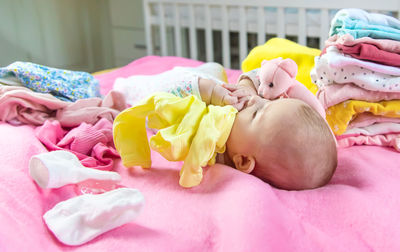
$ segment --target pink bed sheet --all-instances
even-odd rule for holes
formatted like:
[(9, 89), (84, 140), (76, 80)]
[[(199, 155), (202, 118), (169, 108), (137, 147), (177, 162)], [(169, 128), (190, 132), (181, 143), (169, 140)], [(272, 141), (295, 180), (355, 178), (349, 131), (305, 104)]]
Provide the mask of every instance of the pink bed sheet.
[[(153, 167), (147, 171), (137, 167), (128, 171), (117, 159), (115, 168), (121, 175), (125, 186), (137, 188), (144, 194), (146, 202), (142, 212), (136, 221), (106, 233), (86, 244), (78, 247), (70, 247), (59, 243), (43, 223), (42, 215), (57, 203), (75, 195), (73, 187), (68, 186), (55, 190), (43, 190), (36, 186), (27, 174), (29, 157), (46, 151), (42, 144), (35, 138), (33, 126), (21, 126), (17, 127), (2, 123), (0, 127), (0, 161), (0, 251), (61, 251), (73, 249), (79, 251), (400, 251), (400, 226), (398, 222), (400, 215), (400, 154), (389, 148), (369, 146), (358, 146), (339, 150), (339, 165), (331, 182), (326, 186), (318, 189), (305, 191), (285, 191), (275, 189), (256, 178), (223, 165), (215, 165), (205, 169), (205, 176), (201, 185), (191, 189), (181, 188), (178, 184), (180, 164), (166, 161), (156, 153), (152, 153)], [(104, 93), (112, 87), (112, 80), (118, 76), (128, 76), (132, 74), (152, 74), (166, 70), (176, 65), (197, 65), (201, 63), (181, 58), (152, 56), (140, 59), (116, 71), (99, 76)], [(234, 81), (240, 72), (229, 71), (230, 80)]]

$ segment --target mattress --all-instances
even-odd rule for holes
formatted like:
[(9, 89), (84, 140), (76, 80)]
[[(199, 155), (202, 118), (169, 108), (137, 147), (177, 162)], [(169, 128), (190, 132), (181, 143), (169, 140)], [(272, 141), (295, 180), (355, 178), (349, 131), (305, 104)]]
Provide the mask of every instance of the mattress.
[[(230, 167), (218, 164), (205, 168), (203, 182), (195, 188), (187, 189), (178, 186), (179, 172), (182, 162), (168, 162), (156, 153), (152, 152), (153, 166), (149, 169), (123, 167), (119, 159), (115, 160), (114, 170), (122, 176), (122, 185), (140, 190), (145, 198), (145, 205), (142, 212), (135, 221), (108, 232), (83, 245), (76, 247), (78, 251), (278, 251), (400, 251), (400, 228), (397, 221), (400, 216), (400, 198), (396, 195), (400, 188), (400, 154), (390, 148), (371, 146), (356, 146), (339, 150), (337, 170), (329, 184), (316, 190), (294, 191), (278, 190), (251, 175), (242, 173)], [(2, 161), (0, 168), (0, 251), (63, 251), (72, 248), (59, 242), (47, 228), (42, 219), (43, 214), (59, 202), (75, 196), (72, 185), (53, 190), (45, 190), (38, 187), (28, 175), (28, 163), (31, 156), (47, 151), (35, 136), (35, 128), (29, 125), (15, 126), (0, 122), (0, 157)], [(127, 77), (134, 74), (156, 74), (176, 66), (197, 66), (203, 62), (175, 57), (150, 56), (135, 61), (122, 68), (96, 75), (101, 84), (103, 95), (110, 90), (116, 77)], [(235, 82), (241, 71), (227, 70), (229, 82)]]

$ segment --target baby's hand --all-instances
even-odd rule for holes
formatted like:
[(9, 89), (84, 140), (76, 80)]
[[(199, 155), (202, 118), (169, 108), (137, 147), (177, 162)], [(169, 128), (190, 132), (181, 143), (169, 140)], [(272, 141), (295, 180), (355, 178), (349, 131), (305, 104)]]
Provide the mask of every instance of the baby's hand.
[(225, 105), (231, 105), (237, 109), (236, 105), (238, 102), (238, 98), (235, 96), (233, 96), (231, 91), (220, 85), (215, 85), (213, 90), (212, 92), (211, 99), (210, 103), (214, 105), (224, 106)]
[(247, 102), (253, 95), (257, 95), (257, 94), (254, 89), (254, 88), (247, 86), (235, 84), (223, 84), (223, 86), (227, 89), (232, 92), (231, 96), (237, 97), (237, 102), (234, 107), (238, 109), (240, 111), (246, 107)]

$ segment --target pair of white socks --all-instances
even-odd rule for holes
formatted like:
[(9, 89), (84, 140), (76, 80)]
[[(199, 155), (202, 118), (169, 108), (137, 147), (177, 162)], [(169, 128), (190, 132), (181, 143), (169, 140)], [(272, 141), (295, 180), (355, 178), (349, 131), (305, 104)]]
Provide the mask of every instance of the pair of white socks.
[[(44, 214), (43, 218), (48, 227), (61, 242), (68, 245), (80, 245), (91, 240), (103, 233), (134, 220), (140, 212), (144, 203), (144, 198), (139, 190), (130, 188), (119, 188), (99, 194), (84, 194), (59, 203)], [(29, 172), (31, 176), (40, 187), (45, 188), (58, 188), (68, 184), (75, 184), (87, 181), (93, 181), (106, 182), (108, 185), (120, 182), (121, 178), (119, 174), (115, 172), (103, 171), (85, 167), (80, 162), (78, 158), (70, 152), (64, 151), (54, 151), (33, 156), (30, 161), (29, 166)], [(103, 192), (100, 187), (96, 190), (91, 192)]]

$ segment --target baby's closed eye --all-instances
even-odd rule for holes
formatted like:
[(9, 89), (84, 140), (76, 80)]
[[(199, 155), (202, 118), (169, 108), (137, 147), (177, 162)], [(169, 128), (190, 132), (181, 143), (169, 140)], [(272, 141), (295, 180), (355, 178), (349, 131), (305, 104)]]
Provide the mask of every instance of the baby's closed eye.
[(258, 112), (258, 109), (257, 109), (253, 112), (252, 116), (253, 120), (255, 118)]

